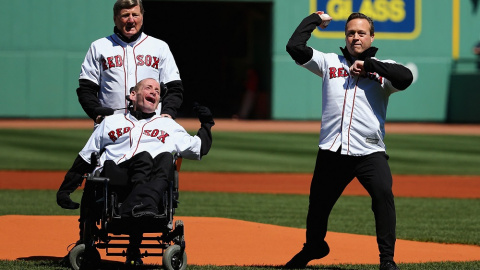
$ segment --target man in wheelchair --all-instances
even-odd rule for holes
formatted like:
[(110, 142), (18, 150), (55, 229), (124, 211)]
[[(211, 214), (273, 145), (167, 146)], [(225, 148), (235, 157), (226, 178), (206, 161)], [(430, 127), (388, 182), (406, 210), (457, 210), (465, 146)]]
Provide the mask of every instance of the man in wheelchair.
[[(176, 153), (183, 158), (199, 160), (210, 151), (212, 143), (211, 127), (215, 124), (211, 112), (207, 107), (196, 105), (194, 109), (202, 125), (195, 136), (189, 135), (183, 127), (170, 118), (158, 116), (154, 113), (160, 101), (160, 84), (154, 79), (144, 79), (138, 83), (128, 96), (131, 102), (128, 114), (118, 114), (107, 116), (95, 130), (67, 173), (57, 193), (57, 204), (66, 209), (78, 209), (80, 204), (72, 201), (70, 195), (83, 181), (85, 173), (109, 171), (113, 173), (115, 179), (124, 179), (129, 190), (125, 193), (124, 200), (118, 210), (118, 215), (124, 218), (135, 218), (147, 216), (155, 217), (162, 213), (161, 205), (163, 195), (168, 185), (167, 179), (172, 175), (172, 154)], [(140, 252), (138, 247), (142, 239), (142, 233), (131, 233), (130, 238), (130, 243), (127, 249), (127, 264), (134, 260), (136, 264), (141, 264)], [(88, 205), (92, 205), (86, 182), (80, 214), (80, 242), (82, 241), (83, 225)]]

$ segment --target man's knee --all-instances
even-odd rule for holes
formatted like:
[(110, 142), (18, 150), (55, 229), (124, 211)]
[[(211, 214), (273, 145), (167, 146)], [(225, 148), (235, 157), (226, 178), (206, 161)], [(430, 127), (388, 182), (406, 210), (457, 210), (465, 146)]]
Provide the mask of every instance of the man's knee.
[(161, 153), (154, 158), (154, 164), (156, 167), (161, 166), (169, 167), (173, 166), (173, 156), (171, 153), (167, 152), (162, 152), (164, 153)]
[(150, 153), (146, 151), (145, 151), (138, 154), (137, 154), (133, 157), (132, 158), (132, 162), (142, 162), (146, 164), (150, 164), (153, 165), (154, 161), (154, 160)]

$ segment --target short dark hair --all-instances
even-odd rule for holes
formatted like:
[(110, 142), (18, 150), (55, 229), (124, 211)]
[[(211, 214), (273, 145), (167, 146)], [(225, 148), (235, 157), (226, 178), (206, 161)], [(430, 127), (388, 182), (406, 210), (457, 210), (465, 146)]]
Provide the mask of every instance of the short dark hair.
[(142, 0), (117, 0), (114, 5), (113, 10), (114, 16), (117, 16), (123, 8), (124, 9), (129, 9), (139, 5), (142, 16), (144, 14), (144, 10), (142, 2)]
[(354, 19), (364, 19), (368, 21), (370, 25), (370, 34), (373, 35), (374, 33), (374, 25), (373, 20), (369, 17), (362, 13), (357, 12), (351, 13), (347, 20), (345, 24), (345, 34), (347, 30), (347, 26), (348, 22)]

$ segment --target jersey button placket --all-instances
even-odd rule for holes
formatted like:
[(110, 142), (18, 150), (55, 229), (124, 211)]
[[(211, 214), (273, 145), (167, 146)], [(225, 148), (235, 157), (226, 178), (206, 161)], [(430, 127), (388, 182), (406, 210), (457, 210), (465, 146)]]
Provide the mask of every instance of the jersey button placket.
[(133, 48), (129, 45), (127, 45), (126, 48), (126, 56), (128, 64), (126, 67), (127, 67), (127, 85), (131, 85), (130, 84), (134, 85), (136, 82), (131, 80), (133, 80), (134, 71), (136, 68), (135, 61), (133, 53)]
[[(348, 150), (349, 136), (350, 129), (353, 104), (354, 93), (352, 88), (350, 88), (351, 84), (347, 88), (346, 92), (347, 91), (345, 98), (346, 99), (345, 104), (342, 127), (343, 127), (342, 134), (342, 154), (346, 154)], [(350, 81), (354, 81), (353, 78), (350, 78)]]

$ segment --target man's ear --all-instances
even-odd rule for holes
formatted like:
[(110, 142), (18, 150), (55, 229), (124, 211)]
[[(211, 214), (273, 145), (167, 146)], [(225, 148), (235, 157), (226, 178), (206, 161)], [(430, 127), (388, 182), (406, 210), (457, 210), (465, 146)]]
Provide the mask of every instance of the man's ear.
[(136, 92), (135, 91), (131, 91), (129, 97), (132, 102), (134, 102), (136, 99)]

